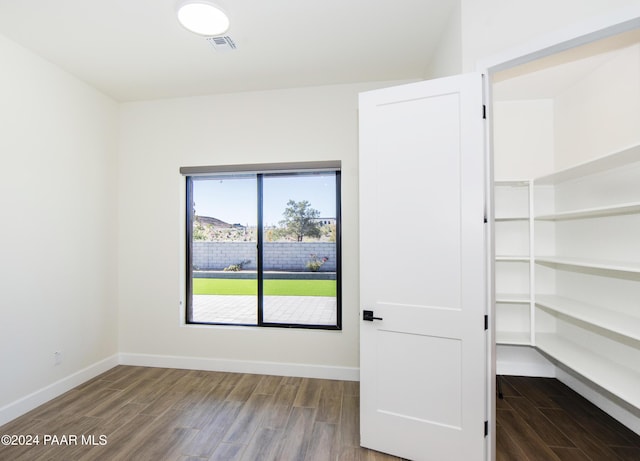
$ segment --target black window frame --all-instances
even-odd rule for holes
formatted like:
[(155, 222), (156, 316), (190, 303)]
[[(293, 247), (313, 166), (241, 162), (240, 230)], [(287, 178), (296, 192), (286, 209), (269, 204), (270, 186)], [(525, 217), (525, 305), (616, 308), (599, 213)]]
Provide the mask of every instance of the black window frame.
[[(256, 176), (257, 190), (257, 314), (255, 324), (193, 321), (193, 260), (192, 256), (193, 246), (193, 221), (194, 215), (193, 184), (194, 178), (200, 179), (220, 178), (221, 174), (215, 172), (219, 170), (224, 175), (247, 175), (246, 167), (239, 168), (234, 174), (233, 166), (213, 167), (206, 167), (201, 170), (214, 170), (209, 173), (189, 174), (189, 172), (199, 173), (200, 169), (196, 167), (181, 168), (181, 172), (185, 175), (186, 195), (186, 239), (185, 324), (190, 325), (241, 326), (268, 328), (286, 328), (328, 330), (342, 330), (342, 228), (341, 205), (341, 172), (339, 168), (281, 169), (277, 164), (265, 171), (250, 171)], [(306, 175), (335, 173), (336, 213), (336, 325), (318, 324), (282, 323), (264, 322), (263, 313), (264, 296), (263, 289), (264, 277), (263, 264), (264, 234), (263, 211), (263, 177)]]

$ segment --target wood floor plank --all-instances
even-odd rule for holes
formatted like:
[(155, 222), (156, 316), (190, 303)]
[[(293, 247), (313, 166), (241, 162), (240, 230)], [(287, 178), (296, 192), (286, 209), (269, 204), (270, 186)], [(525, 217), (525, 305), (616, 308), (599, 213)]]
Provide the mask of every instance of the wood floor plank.
[(558, 404), (551, 396), (538, 386), (545, 383), (541, 380), (545, 378), (533, 378), (514, 376), (509, 376), (506, 380), (508, 384), (514, 387), (520, 395), (532, 401), (535, 406), (541, 408), (558, 408)]
[(326, 422), (316, 421), (313, 430), (309, 446), (306, 454), (305, 461), (328, 461), (336, 459), (338, 453), (339, 439), (338, 425)]
[(233, 424), (241, 410), (244, 403), (236, 401), (224, 401), (218, 408), (216, 412), (211, 415), (209, 420), (205, 423), (205, 427), (212, 432), (219, 432), (226, 433)]
[(511, 384), (510, 379), (514, 377), (509, 376), (499, 375), (497, 379), (496, 385), (500, 384), (502, 390), (503, 396), (521, 396), (517, 389)]
[(124, 370), (120, 375), (115, 377), (117, 379), (109, 379), (110, 383), (109, 382), (108, 388), (113, 389), (122, 390), (131, 385), (131, 383), (139, 379), (143, 379), (144, 375), (148, 372), (146, 367), (132, 367), (132, 370)]
[(340, 432), (341, 436), (341, 445), (358, 447), (360, 444), (360, 427), (359, 404), (359, 397), (354, 395), (344, 395), (343, 398), (341, 418), (341, 428)]
[(278, 391), (283, 381), (283, 377), (279, 376), (274, 376), (266, 375), (261, 378), (254, 392), (257, 393), (273, 395)]
[[(94, 405), (88, 407), (86, 413), (87, 415), (105, 420), (111, 420), (120, 412), (122, 408), (131, 402), (131, 396), (124, 393), (124, 391), (114, 391), (115, 393), (100, 401), (96, 401)], [(144, 405), (139, 407), (144, 408)]]
[[(47, 433), (48, 421), (25, 419), (23, 423), (16, 420), (0, 427), (0, 435), (29, 435), (33, 436)], [(0, 460), (19, 460), (24, 455), (31, 453), (37, 453), (43, 450), (37, 445), (8, 445), (0, 444)]]
[(579, 422), (582, 427), (587, 431), (591, 432), (602, 441), (606, 441), (610, 444), (620, 446), (640, 447), (640, 437), (624, 426), (600, 409), (596, 407), (584, 398), (574, 393), (573, 395), (560, 397), (555, 398), (559, 407), (563, 409)]
[(274, 395), (253, 393), (242, 407), (235, 420), (225, 435), (223, 440), (225, 443), (248, 444), (268, 411)]
[(86, 440), (93, 439), (94, 434), (97, 442), (101, 433), (98, 428), (101, 422), (99, 419), (90, 417), (74, 415), (63, 421), (58, 421), (57, 426), (52, 426), (48, 429), (63, 440), (64, 435), (69, 441), (69, 445), (58, 446), (52, 456), (51, 452), (42, 458), (51, 461), (65, 461), (78, 458), (82, 455), (89, 452), (94, 446), (83, 443), (82, 436), (86, 437)]
[(403, 461), (403, 459), (390, 455), (372, 450), (367, 450), (365, 449), (361, 451), (360, 458), (363, 461)]
[(540, 409), (567, 437), (571, 439), (575, 446), (584, 452), (586, 456), (594, 460), (615, 460), (619, 459), (617, 455), (610, 448), (603, 444), (595, 437), (593, 433), (588, 432), (581, 426), (581, 422), (574, 420), (571, 414), (561, 409), (549, 409)]
[(225, 403), (224, 398), (226, 395), (222, 397), (217, 396), (215, 388), (214, 388), (203, 398), (198, 401), (197, 405), (191, 405), (188, 409), (184, 407), (183, 411), (189, 413), (190, 421), (190, 427), (202, 429), (209, 424), (219, 408)]
[(293, 405), (295, 407), (304, 407), (317, 408), (320, 399), (320, 395), (322, 388), (322, 384), (321, 380), (316, 379), (304, 378), (300, 386)]
[(236, 385), (241, 379), (243, 375), (236, 373), (227, 373), (218, 383), (218, 384), (211, 389), (206, 396), (206, 400), (213, 403), (217, 402), (221, 404), (225, 401)]
[(515, 411), (505, 410), (497, 410), (498, 417), (501, 421), (501, 429), (505, 431), (513, 441), (519, 445), (530, 461), (558, 461), (557, 457), (553, 452), (524, 420)]
[(157, 378), (157, 381), (161, 382), (166, 390), (167, 389), (172, 387), (182, 381), (189, 372), (189, 370), (179, 369), (166, 369), (166, 371)]
[(623, 447), (611, 446), (612, 451), (623, 461), (636, 461), (640, 460), (640, 448), (634, 447)]
[(41, 419), (35, 419), (30, 417), (31, 412), (26, 414), (21, 417), (15, 419), (0, 427), (3, 431), (2, 434), (33, 434), (37, 433), (38, 427), (45, 421)]
[(221, 443), (216, 449), (212, 456), (210, 457), (209, 461), (236, 461), (240, 460), (243, 453), (246, 447), (242, 445), (234, 444), (229, 444)]
[(191, 440), (189, 444), (182, 449), (182, 455), (208, 459), (212, 456), (214, 452), (221, 443), (224, 436), (224, 432), (216, 432), (207, 427), (198, 429), (194, 436)]
[(177, 408), (189, 408), (200, 403), (204, 398), (209, 396), (211, 391), (216, 388), (220, 380), (216, 374), (194, 370), (192, 370), (190, 374), (186, 376), (184, 382), (180, 384), (180, 397), (173, 403), (172, 407)]
[(360, 396), (360, 382), (358, 381), (344, 381), (343, 384), (343, 391), (344, 395)]
[(283, 433), (283, 438), (277, 452), (277, 459), (296, 461), (303, 461), (310, 441), (313, 430), (316, 409), (307, 407), (299, 407), (293, 406), (287, 425)]
[(592, 460), (581, 450), (575, 447), (551, 447), (551, 448), (561, 461), (595, 461), (597, 460)]
[(337, 457), (337, 461), (360, 461), (360, 456), (363, 449), (355, 447), (347, 446), (342, 446), (342, 444), (339, 448), (339, 452)]
[[(506, 396), (503, 398), (496, 398), (496, 409), (514, 410), (514, 408), (508, 403), (508, 399)], [(516, 397), (520, 399), (520, 396)]]
[(285, 427), (289, 418), (299, 386), (298, 384), (285, 384), (283, 382), (274, 397), (270, 409), (263, 419), (261, 426), (274, 429), (280, 429)]
[(177, 457), (180, 452), (178, 449), (195, 436), (198, 431), (189, 427), (184, 427), (182, 419), (187, 418), (181, 409), (172, 408), (154, 420), (144, 428), (145, 437), (129, 450), (131, 459), (158, 459), (166, 455), (169, 459)]
[(188, 408), (204, 399), (213, 389), (218, 381), (213, 382), (209, 382), (206, 377), (196, 374), (192, 371), (182, 370), (185, 372), (169, 387), (164, 389), (164, 392), (158, 393), (156, 398), (143, 410), (143, 413), (156, 416), (161, 415), (171, 407), (178, 408)]
[(543, 413), (539, 411), (529, 399), (525, 397), (513, 397), (505, 397), (508, 402), (537, 434), (543, 440), (546, 445), (558, 447), (575, 447), (571, 440), (564, 435)]
[(30, 419), (48, 420), (60, 414), (66, 408), (78, 399), (83, 393), (75, 389), (69, 391), (39, 407), (36, 408), (23, 416)]
[(95, 378), (103, 381), (116, 382), (127, 376), (137, 373), (139, 369), (144, 367), (130, 366), (119, 365), (109, 370), (108, 370)]
[(244, 461), (278, 461), (277, 454), (283, 434), (283, 430), (262, 427), (255, 432), (244, 452), (241, 459)]
[(76, 414), (83, 415), (87, 415), (97, 406), (107, 405), (119, 396), (121, 392), (113, 389), (99, 389), (92, 393), (83, 394), (81, 397), (64, 407), (56, 417), (57, 418), (63, 418), (67, 415), (72, 415)]
[(102, 421), (97, 430), (102, 434), (110, 434), (123, 425), (135, 418), (141, 412), (144, 407), (144, 405), (132, 403), (126, 403), (118, 408), (117, 407), (110, 418), (98, 418)]
[(342, 403), (344, 392), (343, 382), (331, 380), (324, 380), (320, 381), (321, 387), (318, 404), (318, 411), (316, 417), (316, 421), (331, 423), (336, 424), (340, 421), (342, 409)]
[(189, 428), (180, 427), (169, 430), (163, 429), (152, 433), (145, 439), (145, 443), (141, 443), (128, 453), (126, 459), (145, 461), (168, 460), (174, 460), (181, 456), (181, 452), (187, 446), (197, 433), (197, 430)]
[(508, 434), (502, 427), (498, 426), (496, 430), (496, 461), (530, 461), (523, 450)]
[(287, 376), (283, 378), (282, 384), (285, 385), (291, 385), (300, 386), (304, 378), (300, 377), (291, 376)]
[(168, 385), (143, 409), (142, 413), (152, 416), (158, 416), (162, 414), (174, 405), (178, 403), (185, 395), (184, 386), (187, 379), (183, 373), (178, 380)]
[(163, 382), (157, 379), (149, 378), (145, 378), (135, 382), (134, 386), (125, 389), (122, 393), (123, 398), (128, 398), (128, 402), (136, 403), (146, 405), (150, 405), (155, 400), (159, 398), (166, 391), (167, 387)]
[(258, 385), (262, 378), (260, 375), (250, 374), (246, 374), (241, 376), (240, 380), (237, 382), (229, 394), (227, 395), (226, 400), (243, 402), (247, 401)]
[(123, 425), (112, 433), (107, 435), (107, 444), (103, 446), (94, 447), (78, 459), (81, 461), (110, 461), (119, 459), (123, 459), (141, 443), (142, 443), (147, 435), (146, 430), (155, 420), (154, 416), (140, 414), (127, 423)]

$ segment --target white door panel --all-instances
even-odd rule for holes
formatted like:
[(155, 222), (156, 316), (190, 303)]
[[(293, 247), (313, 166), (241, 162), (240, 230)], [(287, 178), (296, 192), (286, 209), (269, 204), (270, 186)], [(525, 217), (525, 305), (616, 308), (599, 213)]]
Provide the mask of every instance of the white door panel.
[(465, 75), (363, 93), (360, 99), (360, 176), (361, 307), (382, 319), (361, 322), (361, 442), (363, 446), (415, 460), (450, 460), (471, 461), (484, 459), (485, 379), (486, 354), (483, 322), (486, 311), (484, 229), (484, 146), (482, 112), (482, 81), (480, 75)]

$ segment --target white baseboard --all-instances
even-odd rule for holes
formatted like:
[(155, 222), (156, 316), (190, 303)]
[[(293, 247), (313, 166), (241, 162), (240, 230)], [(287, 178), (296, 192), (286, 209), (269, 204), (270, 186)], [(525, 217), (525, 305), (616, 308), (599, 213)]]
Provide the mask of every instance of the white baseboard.
[(91, 365), (55, 382), (0, 408), (0, 426), (22, 415), (85, 382), (118, 365), (118, 355), (113, 355)]
[(496, 347), (496, 374), (501, 375), (524, 376), (547, 377), (552, 378), (556, 376), (556, 368), (554, 364), (549, 361), (534, 348), (527, 346), (508, 346), (500, 345)]
[(359, 368), (290, 363), (251, 361), (235, 360), (195, 357), (124, 353), (119, 353), (119, 364), (126, 365), (185, 369), (245, 373), (275, 375), (353, 381), (359, 381)]
[(632, 406), (620, 400), (594, 384), (575, 374), (567, 370), (562, 367), (558, 367), (557, 374), (557, 379), (585, 398), (608, 414), (633, 431), (640, 435), (640, 411)]

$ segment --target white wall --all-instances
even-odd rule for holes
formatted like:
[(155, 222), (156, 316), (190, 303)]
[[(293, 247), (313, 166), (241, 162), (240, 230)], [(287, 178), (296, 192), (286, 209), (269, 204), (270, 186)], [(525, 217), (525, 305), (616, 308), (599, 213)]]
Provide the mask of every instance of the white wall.
[[(13, 411), (7, 405), (117, 353), (115, 255), (115, 153), (117, 130), (117, 103), (0, 35), (0, 176), (0, 208), (2, 215), (0, 242), (1, 319), (0, 324), (0, 422)], [(54, 351), (62, 351), (63, 362), (54, 366)]]
[[(186, 358), (199, 358), (198, 364), (204, 364), (272, 362), (299, 366), (348, 367), (352, 376), (359, 364), (358, 341), (358, 165), (357, 95), (360, 91), (395, 84), (388, 82), (379, 84), (358, 84), (221, 95), (149, 102), (127, 103), (122, 106), (120, 155), (119, 160), (119, 340), (121, 352), (135, 362), (145, 359), (140, 354), (181, 357), (177, 361), (160, 363), (185, 363)], [(342, 160), (343, 272), (343, 331), (260, 328), (182, 326), (184, 269), (184, 181), (178, 171), (181, 166), (300, 161)]]
[(629, 147), (640, 142), (640, 44), (609, 53), (610, 59), (555, 97), (555, 133), (556, 168), (561, 169)]
[[(496, 180), (529, 179), (590, 160), (640, 143), (640, 45), (636, 44), (625, 48), (613, 50), (594, 57), (592, 61), (599, 64), (586, 66), (587, 58), (536, 72), (538, 76), (531, 80), (526, 74), (494, 84), (494, 96), (510, 99), (494, 101), (493, 125), (494, 133), (494, 172)], [(572, 76), (571, 80), (557, 89), (545, 99), (538, 99), (536, 95), (545, 91), (539, 89), (549, 86), (540, 75), (552, 80), (559, 76), (559, 72)], [(521, 99), (514, 99), (518, 94)]]
[(495, 181), (506, 180), (527, 180), (553, 171), (554, 165), (554, 105), (553, 100), (547, 99), (535, 100), (496, 101), (493, 106), (494, 177)]
[(460, 2), (459, 1), (452, 11), (439, 43), (437, 50), (430, 60), (425, 78), (430, 79), (458, 74), (462, 73), (462, 51), (461, 10)]
[(462, 10), (461, 21), (462, 39), (462, 64), (464, 72), (476, 70), (476, 63), (510, 50), (517, 49), (543, 37), (560, 32), (567, 27), (592, 21), (598, 18), (626, 8), (637, 7), (638, 0), (542, 0), (531, 2), (504, 0), (461, 0)]

